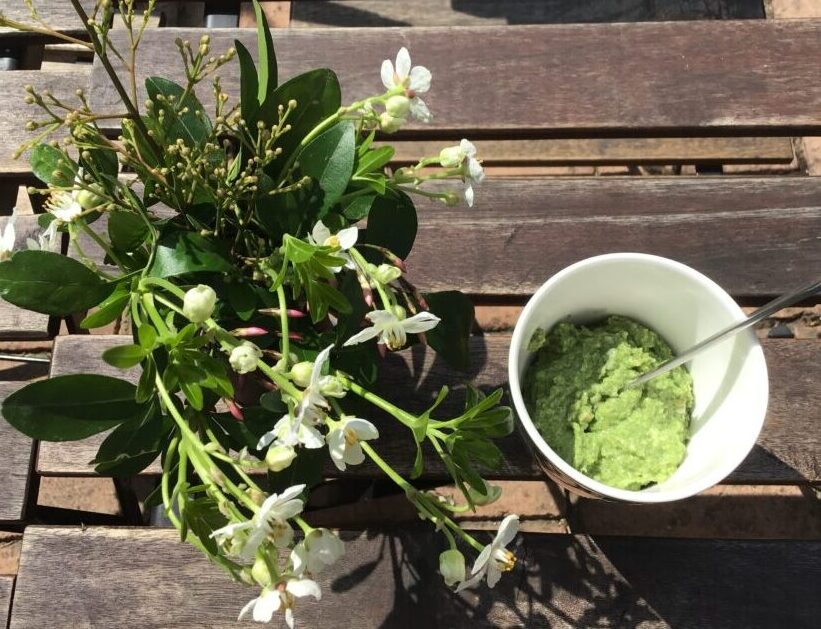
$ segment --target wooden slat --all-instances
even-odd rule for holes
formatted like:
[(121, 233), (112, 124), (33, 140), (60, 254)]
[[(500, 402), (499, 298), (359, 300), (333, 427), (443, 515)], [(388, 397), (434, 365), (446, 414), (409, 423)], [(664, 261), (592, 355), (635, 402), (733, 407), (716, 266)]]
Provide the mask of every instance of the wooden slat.
[[(4, 420), (0, 418), (0, 484), (0, 522), (5, 521), (13, 522), (22, 520), (23, 516), (32, 464), (33, 448), (33, 441), (20, 433)], [(25, 383), (15, 382), (0, 382), (0, 401), (21, 387)], [(2, 621), (2, 604), (0, 604), (0, 624)]]
[(11, 607), (14, 582), (14, 578), (10, 576), (0, 576), (0, 627), (5, 627), (8, 620)]
[[(821, 82), (815, 61), (821, 56), (821, 20), (764, 21), (684, 22), (566, 26), (444, 27), (401, 29), (286, 29), (277, 32), (279, 69), (283, 78), (317, 67), (333, 67), (340, 77), (346, 102), (380, 91), (379, 67), (382, 60), (394, 56), (399, 45), (408, 46), (416, 63), (428, 66), (433, 74), (433, 87), (426, 99), (435, 115), (432, 124), (408, 126), (434, 133), (450, 132), (519, 133), (526, 131), (582, 136), (609, 135), (747, 135), (753, 129), (764, 134), (808, 134), (821, 128)], [(138, 68), (139, 81), (160, 67), (179, 78), (174, 39), (179, 36), (195, 39), (197, 32), (157, 28), (145, 36)], [(104, 111), (116, 106), (117, 98), (100, 65), (93, 73), (94, 104)], [(211, 32), (215, 51), (227, 49), (236, 37), (254, 50), (254, 31), (228, 29)], [(221, 71), (227, 92), (238, 95), (239, 72), (234, 64)], [(117, 32), (115, 42), (126, 36)]]
[(449, 0), (414, 0), (403, 2), (392, 0), (350, 0), (316, 1), (294, 0), (292, 11), (292, 27), (352, 26), (371, 27), (402, 26), (450, 26), (602, 22), (629, 22), (636, 21), (720, 18), (724, 19), (765, 18), (762, 3), (758, 0), (722, 0), (707, 2), (700, 0), (679, 0), (675, 2), (648, 3), (641, 0), (609, 0), (605, 2), (572, 2), (537, 0), (471, 0), (467, 3)]
[(36, 136), (25, 129), (25, 123), (31, 119), (44, 119), (42, 110), (35, 105), (27, 105), (24, 101), (26, 95), (25, 86), (32, 85), (41, 93), (45, 90), (50, 90), (54, 95), (68, 103), (76, 103), (75, 90), (87, 87), (90, 68), (90, 64), (65, 65), (65, 71), (23, 71), (3, 72), (0, 78), (2, 85), (0, 92), (0, 177), (9, 176), (21, 177), (31, 174), (26, 154), (15, 161), (13, 154), (19, 146)]
[[(85, 33), (84, 27), (71, 4), (68, 0), (34, 0), (34, 4), (40, 17), (49, 26), (57, 31), (77, 36)], [(0, 10), (6, 18), (30, 24), (37, 24), (31, 19), (29, 11), (22, 0), (10, 0), (2, 2)], [(0, 36), (11, 37), (24, 37), (29, 34), (13, 30), (8, 27), (0, 26)], [(80, 0), (86, 12), (93, 10), (95, 0)]]
[[(544, 627), (713, 627), (754, 629), (775, 627), (806, 628), (816, 627), (821, 605), (816, 589), (821, 577), (821, 542), (755, 542), (648, 539), (554, 535), (521, 535), (515, 542), (518, 566), (491, 591), (485, 586), (457, 595), (446, 589), (437, 573), (440, 542), (428, 529), (417, 527), (391, 533), (341, 533), (347, 542), (345, 557), (321, 574), (322, 601), (299, 601), (294, 612), (300, 626), (365, 628)], [(180, 544), (176, 531), (156, 529), (29, 527), (25, 533), (10, 628), (15, 629), (122, 626), (124, 617), (132, 627), (236, 627), (236, 612), (259, 591), (232, 582), (188, 544)]]
[[(727, 481), (743, 483), (806, 483), (821, 481), (821, 435), (817, 429), (821, 416), (821, 389), (816, 385), (821, 379), (821, 340), (796, 341), (767, 339), (763, 341), (770, 373), (770, 399), (768, 415), (756, 448)], [(428, 406), (443, 384), (455, 385), (469, 379), (485, 389), (506, 385), (509, 334), (490, 334), (472, 341), (472, 371), (467, 375), (454, 372), (421, 347), (390, 356), (384, 364), (379, 381), (385, 395), (401, 407), (420, 412)], [(55, 341), (51, 375), (87, 372), (121, 376), (135, 381), (138, 371), (121, 372), (103, 363), (100, 357), (105, 349), (115, 344), (131, 342), (127, 337), (94, 336), (90, 337), (60, 337)], [(87, 462), (93, 459), (102, 437), (98, 436), (84, 441), (40, 444), (37, 471), (47, 475), (85, 475), (93, 473)], [(517, 433), (498, 442), (505, 456), (503, 468), (491, 475), (500, 478), (539, 478), (543, 475)], [(406, 430), (391, 420), (383, 419), (379, 424), (381, 436), (379, 443), (380, 452), (401, 471), (408, 472), (412, 466), (414, 453)], [(444, 468), (433, 453), (426, 451), (426, 468), (428, 476), (439, 479), (445, 477)], [(372, 465), (348, 468), (351, 475), (378, 475), (378, 470)], [(455, 394), (451, 405), (442, 408), (443, 417), (454, 408), (459, 396)], [(329, 462), (325, 473), (330, 476), (340, 475)], [(146, 471), (155, 475), (160, 470), (155, 463)]]
[[(16, 340), (49, 338), (49, 316), (24, 310), (0, 299), (0, 340), (12, 339)], [(15, 217), (15, 227), (16, 237), (15, 250), (21, 250), (26, 248), (26, 239), (30, 237), (36, 239), (41, 230), (34, 215), (24, 215)], [(0, 220), (0, 230), (5, 229), (10, 218), (4, 215)], [(5, 202), (1, 198), (0, 203)]]
[(427, 290), (460, 289), (474, 294), (529, 296), (550, 276), (569, 264), (590, 256), (617, 251), (634, 251), (657, 254), (679, 260), (710, 276), (734, 296), (764, 296), (780, 294), (791, 286), (812, 280), (821, 266), (821, 180), (814, 178), (644, 178), (495, 180), (478, 189), (476, 206), (448, 208), (439, 203), (419, 202), (419, 233), (408, 263), (410, 278)]
[[(477, 149), (485, 165), (589, 165), (632, 164), (731, 164), (754, 163), (790, 163), (794, 156), (791, 138), (720, 137), (716, 138), (626, 138), (523, 140), (487, 140), (477, 142)], [(390, 142), (396, 151), (393, 162), (402, 165), (416, 162), (423, 156), (437, 155), (447, 143), (440, 140)]]

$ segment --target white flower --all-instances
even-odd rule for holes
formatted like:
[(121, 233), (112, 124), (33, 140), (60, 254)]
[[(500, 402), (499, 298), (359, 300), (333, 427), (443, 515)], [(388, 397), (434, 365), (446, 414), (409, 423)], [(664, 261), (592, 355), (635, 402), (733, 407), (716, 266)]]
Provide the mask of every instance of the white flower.
[(406, 119), (392, 116), (387, 112), (383, 112), (379, 117), (379, 127), (381, 131), (389, 134), (394, 133), (400, 129), (407, 121)]
[(384, 263), (382, 263), (372, 272), (372, 278), (384, 285), (396, 280), (402, 275), (402, 271), (398, 267)]
[(367, 341), (378, 336), (378, 344), (387, 344), (387, 347), (394, 350), (402, 348), (406, 344), (408, 332), (414, 334), (428, 331), (436, 326), (440, 320), (436, 315), (426, 311), (421, 312), (409, 318), (400, 320), (395, 314), (386, 310), (378, 310), (367, 313), (366, 317), (372, 322), (372, 326), (364, 329), (347, 340), (343, 346), (349, 346)]
[(397, 54), (395, 67), (390, 60), (384, 60), (381, 69), (381, 76), (384, 86), (389, 90), (398, 87), (404, 88), (405, 96), (410, 99), (410, 113), (417, 119), (424, 122), (432, 121), (432, 115), (427, 106), (418, 94), (426, 93), (430, 88), (431, 74), (429, 70), (422, 66), (411, 67), (411, 59), (407, 49), (403, 46)]
[(317, 600), (321, 600), (321, 591), (317, 583), (311, 579), (290, 578), (286, 582), (282, 582), (273, 587), (263, 588), (260, 596), (250, 601), (240, 612), (237, 620), (241, 620), (251, 611), (254, 622), (271, 622), (274, 613), (282, 607), (285, 611), (285, 619), (288, 626), (293, 629), (294, 623), (293, 606), (296, 598), (300, 598), (311, 595)]
[(272, 494), (265, 500), (251, 520), (227, 525), (212, 532), (210, 537), (217, 539), (221, 543), (230, 539), (239, 539), (241, 546), (239, 557), (246, 562), (253, 560), (257, 550), (269, 536), (273, 538), (274, 545), (279, 548), (287, 547), (293, 539), (293, 531), (286, 521), (303, 511), (303, 501), (296, 498), (306, 488), (303, 484), (290, 487), (280, 494)]
[(0, 234), (0, 261), (4, 261), (9, 259), (13, 252), (16, 240), (15, 223), (15, 218), (13, 215), (8, 221), (4, 230)]
[(81, 216), (83, 209), (76, 197), (77, 191), (71, 192), (59, 190), (53, 192), (45, 205), (46, 209), (60, 221), (64, 223), (69, 223)]
[(361, 418), (351, 417), (341, 419), (328, 434), (327, 441), (331, 458), (338, 469), (344, 471), (347, 465), (357, 465), (362, 463), (365, 458), (360, 442), (379, 438), (378, 429), (370, 422)]
[(183, 314), (191, 321), (195, 323), (201, 323), (210, 318), (214, 310), (217, 298), (215, 291), (207, 285), (200, 284), (195, 287), (188, 290), (184, 295), (183, 308)]
[(469, 206), (473, 206), (474, 198), (474, 187), (484, 180), (485, 174), (480, 161), (476, 159), (477, 149), (468, 139), (462, 139), (459, 145), (444, 148), (440, 153), (439, 161), (443, 167), (452, 168), (461, 167), (463, 180), (465, 184), (464, 197)]
[[(346, 260), (345, 268), (354, 268), (354, 264), (350, 257), (346, 252), (356, 244), (358, 237), (358, 228), (354, 226), (342, 229), (336, 234), (332, 234), (329, 228), (320, 220), (315, 225), (309, 238), (310, 243), (317, 245), (338, 248), (339, 250), (335, 255)], [(342, 267), (334, 267), (330, 269), (335, 273), (340, 271)]]
[(55, 252), (59, 246), (58, 234), (57, 229), (60, 220), (52, 220), (47, 229), (39, 234), (36, 241), (32, 238), (27, 238), (26, 243), (27, 249), (32, 250), (37, 250)]
[(306, 573), (312, 576), (316, 576), (325, 568), (335, 563), (345, 552), (344, 544), (337, 536), (327, 529), (319, 528), (309, 532), (303, 541), (297, 544), (292, 551), (290, 556), (294, 573), (301, 576)]
[(321, 433), (312, 425), (287, 413), (275, 424), (272, 430), (262, 435), (257, 444), (257, 449), (262, 450), (275, 440), (277, 445), (292, 448), (300, 444), (309, 449), (321, 448), (324, 444), (324, 439)]
[(477, 558), (471, 571), (471, 577), (459, 585), (456, 590), (457, 592), (475, 586), (486, 574), (488, 586), (494, 587), (501, 577), (502, 572), (512, 570), (516, 563), (516, 559), (512, 552), (508, 551), (506, 547), (513, 539), (518, 532), (519, 520), (517, 515), (508, 515), (502, 522), (493, 541), (483, 549)]
[(243, 374), (254, 371), (257, 367), (258, 361), (262, 356), (262, 352), (256, 345), (249, 341), (243, 341), (241, 344), (233, 348), (229, 357), (229, 363), (236, 373)]
[(465, 580), (466, 572), (464, 555), (458, 549), (453, 548), (440, 553), (439, 569), (447, 586), (451, 586)]

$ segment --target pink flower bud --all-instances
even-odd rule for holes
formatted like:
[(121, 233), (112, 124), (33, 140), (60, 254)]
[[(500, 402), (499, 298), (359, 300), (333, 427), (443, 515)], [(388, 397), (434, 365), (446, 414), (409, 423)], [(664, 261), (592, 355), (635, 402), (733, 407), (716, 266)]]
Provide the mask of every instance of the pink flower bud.
[(366, 304), (369, 308), (373, 306), (374, 303), (373, 294), (370, 288), (366, 289), (368, 290), (363, 290), (363, 294), (364, 300)]
[(294, 309), (287, 309), (286, 312), (287, 316), (291, 318), (303, 318), (307, 316), (307, 313)]
[(229, 411), (236, 421), (244, 421), (244, 416), (240, 407), (232, 400), (225, 400)]
[[(304, 336), (300, 333), (296, 332), (289, 332), (287, 337), (291, 340), (299, 341), (304, 340)], [(282, 337), (282, 333), (281, 332), (277, 332), (277, 337)]]
[(260, 327), (254, 326), (250, 326), (252, 327), (239, 328), (232, 331), (232, 334), (237, 337), (250, 337), (263, 336), (269, 333), (268, 331)]

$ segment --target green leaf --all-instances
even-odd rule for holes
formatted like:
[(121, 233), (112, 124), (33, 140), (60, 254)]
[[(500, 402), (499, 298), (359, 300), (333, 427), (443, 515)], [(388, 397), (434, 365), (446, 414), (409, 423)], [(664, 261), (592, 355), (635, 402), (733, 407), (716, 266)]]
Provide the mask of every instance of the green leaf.
[(257, 297), (255, 292), (252, 286), (246, 282), (241, 282), (237, 281), (227, 285), (227, 290), (228, 302), (241, 320), (248, 321), (254, 314), (258, 306)]
[(16, 252), (11, 259), (0, 265), (0, 295), (8, 302), (25, 309), (54, 316), (67, 316), (84, 311), (100, 303), (110, 295), (114, 286), (104, 281), (81, 263), (69, 257), (46, 251), (25, 250)]
[(145, 349), (139, 345), (131, 345), (115, 346), (104, 351), (102, 357), (105, 362), (119, 369), (128, 369), (137, 365), (144, 359), (147, 353)]
[(346, 190), (352, 174), (355, 156), (355, 135), (354, 126), (351, 121), (344, 121), (333, 126), (312, 140), (301, 152), (299, 159), (302, 172), (317, 181), (324, 194), (320, 211), (320, 217), (332, 206)]
[[(249, 52), (245, 46), (238, 40), (234, 40), (234, 46), (237, 52), (240, 68), (240, 98), (241, 114), (244, 120), (248, 122), (255, 120), (259, 109), (258, 94), (259, 85), (256, 68)], [(240, 163), (236, 162), (237, 171)]]
[(417, 441), (416, 446), (416, 452), (413, 466), (409, 477), (412, 480), (418, 478), (422, 473), (424, 469), (424, 463), (422, 450), (420, 445)]
[(142, 245), (148, 234), (148, 227), (140, 216), (133, 212), (121, 211), (111, 211), (108, 217), (108, 232), (111, 243), (116, 250), (127, 252), (132, 251)]
[(136, 399), (139, 403), (143, 403), (149, 400), (154, 396), (156, 388), (155, 378), (156, 376), (156, 366), (154, 360), (150, 359), (145, 362), (140, 376), (135, 394)]
[(83, 439), (138, 417), (145, 409), (134, 400), (135, 387), (131, 383), (112, 377), (90, 374), (77, 374), (56, 377), (31, 383), (5, 399), (1, 408), (5, 419), (19, 431), (35, 439), (50, 441), (66, 441)]
[(261, 106), (277, 87), (278, 77), (277, 62), (270, 29), (265, 14), (258, 2), (254, 0), (253, 4), (254, 8), (257, 26), (258, 52), (259, 67), (258, 76), (258, 101)]
[(391, 146), (382, 146), (370, 151), (369, 151), (359, 158), (356, 168), (355, 175), (357, 176), (376, 171), (380, 171), (388, 164), (395, 154), (395, 149)]
[(181, 390), (192, 407), (196, 410), (200, 411), (203, 409), (204, 399), (202, 388), (198, 384), (181, 379), (180, 384)]
[(337, 76), (330, 69), (317, 69), (297, 76), (279, 86), (261, 107), (259, 118), (268, 124), (275, 124), (278, 120), (277, 109), (279, 105), (287, 107), (290, 100), (296, 100), (297, 106), (289, 115), (288, 120), (291, 130), (279, 138), (278, 145), (283, 151), (283, 155), (272, 163), (270, 175), (276, 179), (287, 159), (306, 135), (323, 120), (339, 110), (341, 103), (341, 92)]
[(152, 326), (146, 323), (144, 323), (138, 328), (137, 333), (139, 344), (147, 353), (153, 350), (157, 343), (158, 335), (156, 329)]
[(126, 476), (138, 474), (157, 458), (170, 434), (172, 426), (170, 422), (164, 420), (155, 401), (146, 405), (140, 416), (115, 428), (106, 438), (100, 446), (94, 460), (96, 473), (109, 476)]
[(32, 171), (36, 177), (45, 183), (57, 186), (69, 186), (74, 183), (79, 167), (64, 151), (47, 144), (41, 144), (34, 147), (30, 154), (29, 161)]
[(216, 244), (195, 232), (181, 231), (170, 231), (163, 234), (159, 239), (154, 260), (149, 273), (153, 276), (163, 278), (198, 272), (229, 272), (233, 270), (233, 266), (223, 251), (217, 248)]
[(407, 195), (400, 193), (398, 197), (382, 197), (376, 198), (370, 210), (365, 238), (365, 242), (385, 247), (401, 258), (406, 258), (412, 249), (417, 231), (417, 214), (413, 203)]
[(96, 311), (86, 317), (81, 321), (80, 326), (85, 329), (91, 329), (104, 326), (112, 322), (120, 316), (128, 303), (130, 299), (130, 289), (128, 284), (124, 282), (118, 284), (112, 293), (101, 303)]
[(430, 293), (424, 295), (430, 311), (441, 319), (440, 323), (426, 334), (428, 344), (454, 368), (467, 371), (470, 365), (470, 345), (469, 341), (474, 319), (474, 306), (468, 297), (458, 291), (444, 291), (446, 292)]
[[(185, 88), (171, 81), (161, 77), (148, 77), (145, 82), (149, 98), (156, 102), (154, 109), (158, 115), (160, 108), (166, 111), (163, 124), (164, 128), (165, 144), (175, 143), (177, 139), (181, 139), (189, 146), (196, 146), (205, 141), (212, 131), (212, 125), (196, 95), (192, 91), (185, 95)], [(165, 102), (156, 101), (159, 95), (165, 97)], [(170, 102), (173, 96), (174, 102)]]

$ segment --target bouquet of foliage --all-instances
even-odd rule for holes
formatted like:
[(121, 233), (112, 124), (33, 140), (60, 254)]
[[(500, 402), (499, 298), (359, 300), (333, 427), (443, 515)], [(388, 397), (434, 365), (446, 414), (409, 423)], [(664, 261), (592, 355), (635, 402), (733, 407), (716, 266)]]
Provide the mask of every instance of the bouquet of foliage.
[[(472, 204), (474, 187), (484, 176), (473, 145), (466, 140), (410, 167), (387, 170), (395, 150), (373, 142), (377, 132), (393, 133), (411, 117), (427, 122), (432, 116), (421, 97), (430, 87), (431, 73), (411, 63), (406, 49), (381, 65), (382, 93), (343, 106), (339, 83), (331, 69), (316, 69), (279, 84), (271, 34), (258, 4), (258, 62), (242, 44), (214, 57), (207, 34), (196, 44), (177, 41), (186, 77), (182, 85), (157, 76), (146, 79), (147, 101), (139, 103), (134, 60), (154, 2), (138, 15), (130, 1), (99, 0), (90, 16), (72, 0), (91, 41), (85, 42), (52, 31), (41, 21), (26, 25), (0, 18), (0, 23), (48, 33), (92, 48), (122, 99), (121, 135), (113, 140), (98, 125), (113, 114), (95, 114), (81, 89), (76, 106), (29, 87), (27, 101), (40, 107), (44, 117), (27, 124), (38, 135), (20, 151), (30, 150), (31, 170), (47, 187), (34, 191), (48, 196), (41, 237), (13, 255), (13, 226), (3, 235), (0, 292), (7, 301), (30, 310), (62, 317), (89, 311), (81, 327), (97, 328), (127, 317), (134, 342), (107, 349), (102, 359), (118, 368), (141, 367), (139, 383), (93, 374), (69, 375), (32, 383), (5, 399), (3, 415), (13, 426), (37, 440), (76, 440), (111, 429), (93, 462), (101, 475), (133, 475), (160, 456), (163, 479), (148, 504), (160, 504), (180, 534), (233, 576), (262, 590), (240, 613), (267, 622), (279, 609), (292, 627), (295, 598), (321, 595), (314, 577), (343, 555), (343, 543), (331, 530), (312, 527), (301, 515), (308, 493), (330, 461), (341, 471), (369, 459), (405, 492), (410, 503), (444, 536), (439, 565), (446, 584), (466, 588), (486, 577), (491, 587), (516, 560), (505, 548), (519, 527), (516, 516), (507, 516), (493, 542), (484, 546), (455, 522), (452, 515), (495, 500), (501, 491), (484, 480), (479, 469), (497, 466), (502, 456), (492, 440), (512, 431), (512, 412), (500, 404), (501, 390), (487, 396), (469, 387), (463, 413), (441, 418), (436, 410), (449, 392), (445, 386), (431, 407), (419, 415), (403, 410), (373, 391), (380, 356), (415, 343), (426, 343), (454, 366), (464, 368), (474, 308), (460, 292), (422, 294), (404, 275), (417, 228), (412, 195)], [(374, 410), (406, 427), (417, 456), (408, 480), (379, 455)], [(424, 472), (423, 448), (438, 454), (465, 499), (462, 504), (416, 488), (410, 481)], [(223, 90), (215, 72), (236, 57), (242, 86), (236, 104)], [(108, 29), (117, 12), (128, 33), (129, 48), (117, 49)], [(197, 87), (210, 78), (215, 106), (209, 115), (197, 96)], [(101, 265), (81, 249), (81, 241), (91, 239), (106, 254)], [(471, 571), (466, 570), (464, 549), (479, 552)], [(74, 257), (57, 252), (65, 233)]]

